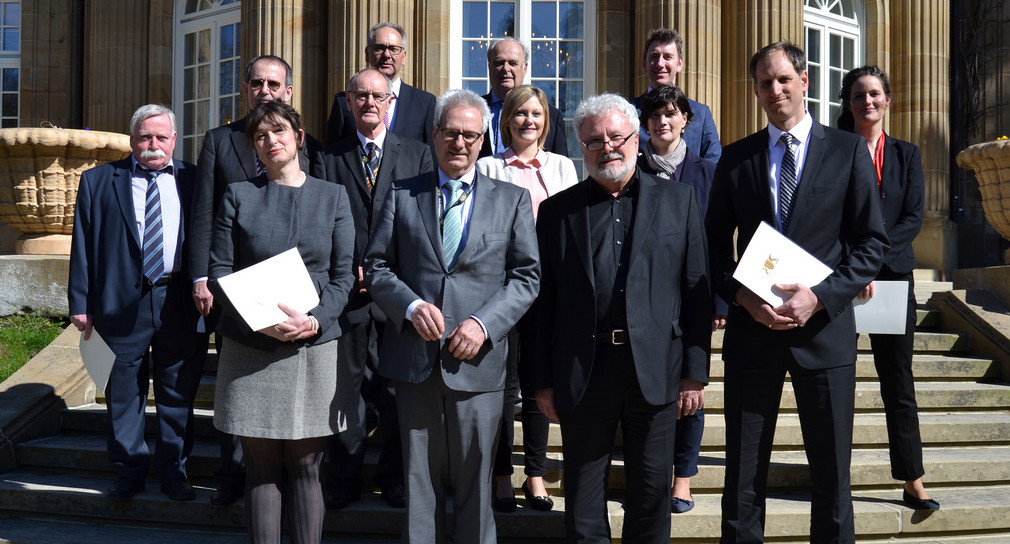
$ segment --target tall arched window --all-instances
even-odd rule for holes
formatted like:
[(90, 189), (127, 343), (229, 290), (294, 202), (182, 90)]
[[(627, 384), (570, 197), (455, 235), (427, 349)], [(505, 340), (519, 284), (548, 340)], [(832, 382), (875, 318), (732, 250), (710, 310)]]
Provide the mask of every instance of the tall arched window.
[(804, 18), (806, 49), (810, 84), (807, 96), (807, 108), (813, 117), (822, 124), (833, 126), (840, 107), (838, 96), (844, 74), (862, 64), (863, 46), (860, 33), (861, 3), (855, 0), (805, 0)]
[(21, 1), (0, 1), (0, 128), (18, 127), (19, 121), (19, 110), (20, 68), (21, 52), (20, 48), (21, 26)]
[(595, 81), (591, 74), (595, 62), (595, 22), (596, 0), (452, 0), (450, 30), (450, 86), (470, 89), (482, 95), (489, 91), (486, 54), (489, 41), (506, 36), (516, 37), (531, 49), (531, 58), (527, 82), (542, 89), (552, 104), (560, 109), (566, 121), (568, 149), (577, 158), (578, 143), (571, 121), (576, 107), (583, 98), (595, 93)]
[(198, 157), (206, 130), (238, 119), (244, 110), (240, 94), (243, 70), (240, 59), (240, 0), (178, 0), (176, 3), (174, 53), (175, 72), (173, 96), (174, 110), (177, 117), (179, 138), (176, 156), (194, 163)]

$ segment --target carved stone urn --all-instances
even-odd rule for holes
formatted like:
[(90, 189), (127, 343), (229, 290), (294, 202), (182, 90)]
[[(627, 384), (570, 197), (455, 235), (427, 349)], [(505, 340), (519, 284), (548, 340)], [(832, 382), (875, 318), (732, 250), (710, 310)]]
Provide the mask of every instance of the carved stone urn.
[(128, 135), (99, 131), (47, 128), (0, 128), (0, 219), (23, 234), (15, 243), (15, 254), (46, 254), (69, 255), (74, 218), (74, 211), (80, 175), (86, 170), (108, 162), (125, 158), (131, 153)]

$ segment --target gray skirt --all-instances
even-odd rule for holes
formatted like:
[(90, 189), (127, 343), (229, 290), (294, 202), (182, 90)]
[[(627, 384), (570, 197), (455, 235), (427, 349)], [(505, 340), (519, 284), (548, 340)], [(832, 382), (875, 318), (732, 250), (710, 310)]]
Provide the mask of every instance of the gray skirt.
[(337, 431), (339, 415), (335, 401), (336, 383), (337, 340), (318, 345), (297, 347), (282, 344), (273, 352), (262, 351), (219, 336), (218, 344), (219, 359), (215, 395), (214, 426), (223, 432), (239, 436), (275, 439), (299, 439), (332, 435)]

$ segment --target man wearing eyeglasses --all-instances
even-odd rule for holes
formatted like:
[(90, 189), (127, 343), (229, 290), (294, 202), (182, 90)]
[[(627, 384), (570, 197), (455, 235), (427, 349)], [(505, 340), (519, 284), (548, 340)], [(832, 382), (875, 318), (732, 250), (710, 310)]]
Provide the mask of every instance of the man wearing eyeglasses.
[[(701, 211), (690, 185), (666, 182), (637, 169), (639, 119), (634, 107), (621, 96), (605, 94), (584, 99), (573, 116), (590, 179), (553, 196), (540, 206), (537, 225), (542, 271), (540, 294), (531, 315), (531, 381), (540, 410), (550, 418), (560, 421), (563, 442), (566, 539), (571, 542), (611, 542), (606, 497), (609, 464), (617, 427), (621, 423), (627, 485), (623, 542), (665, 542), (670, 539), (671, 515), (669, 495), (677, 418), (694, 413), (701, 405), (701, 385), (707, 383), (711, 327), (711, 306), (706, 243)], [(681, 387), (684, 379), (697, 383), (697, 387)]]
[[(189, 254), (189, 268), (193, 281), (193, 297), (201, 314), (206, 317), (211, 328), (216, 321), (216, 313), (211, 316), (211, 310), (215, 307), (213, 295), (207, 287), (207, 277), (213, 221), (228, 184), (254, 178), (263, 173), (263, 168), (246, 133), (246, 118), (209, 130), (205, 135), (198, 163), (198, 175), (193, 199)], [(278, 56), (264, 55), (249, 61), (241, 88), (250, 112), (258, 104), (274, 100), (289, 102), (293, 94), (293, 76), (290, 65)], [(221, 439), (221, 453), (222, 465), (216, 473), (218, 488), (210, 499), (213, 505), (230, 505), (244, 493), (244, 474), (240, 441), (235, 436), (223, 435)], [(310, 135), (306, 135), (306, 142), (300, 158), (301, 167), (306, 173), (319, 178), (326, 177), (322, 161), (322, 145)]]
[(405, 457), (407, 522), (404, 527), (403, 543), (445, 543), (446, 492), (453, 488), (453, 542), (496, 543), (495, 523), (491, 508), (491, 465), (503, 407), (507, 334), (534, 301), (539, 283), (538, 253), (529, 193), (520, 187), (479, 175), (474, 167), (491, 114), (483, 98), (468, 90), (449, 90), (437, 100), (433, 132), (437, 169), (409, 179), (394, 182), (377, 217), (365, 257), (365, 284), (375, 303), (389, 316), (378, 363), (379, 374), (394, 381)]
[[(401, 78), (401, 72), (406, 63), (407, 56), (406, 43), (406, 32), (400, 25), (389, 22), (382, 22), (370, 27), (365, 55), (368, 65), (383, 73), (391, 82), (390, 99), (383, 121), (386, 128), (400, 137), (420, 141), (430, 146), (432, 143), (430, 129), (434, 122), (435, 95), (404, 83)], [(327, 125), (326, 143), (332, 144), (355, 133), (355, 121), (348, 106), (345, 92), (335, 95)]]
[[(490, 42), (487, 54), (488, 70), (491, 91), (483, 96), (492, 113), (492, 119), (480, 151), (480, 158), (505, 151), (505, 147), (502, 143), (500, 131), (500, 116), (505, 99), (512, 89), (523, 84), (529, 65), (530, 53), (528, 48), (515, 38), (507, 37)], [(545, 151), (568, 156), (565, 126), (562, 114), (554, 105), (548, 104), (551, 129), (543, 146)]]
[(377, 406), (382, 434), (382, 447), (373, 479), (387, 505), (404, 508), (402, 456), (394, 394), (387, 381), (375, 375), (378, 353), (386, 318), (365, 289), (361, 269), (361, 259), (384, 197), (395, 180), (410, 178), (432, 171), (433, 163), (429, 147), (420, 142), (401, 138), (387, 129), (383, 121), (390, 104), (390, 81), (380, 70), (368, 68), (353, 75), (348, 82), (346, 94), (355, 126), (355, 133), (326, 148), (324, 160), (328, 179), (344, 184), (349, 196), (356, 231), (354, 267), (358, 272), (359, 287), (353, 290), (341, 320), (343, 335), (339, 338), (337, 396), (342, 422), (347, 428), (332, 437), (329, 453), (330, 481), (326, 495), (327, 506), (338, 510), (360, 498), (363, 483), (361, 473), (366, 441), (366, 398)]

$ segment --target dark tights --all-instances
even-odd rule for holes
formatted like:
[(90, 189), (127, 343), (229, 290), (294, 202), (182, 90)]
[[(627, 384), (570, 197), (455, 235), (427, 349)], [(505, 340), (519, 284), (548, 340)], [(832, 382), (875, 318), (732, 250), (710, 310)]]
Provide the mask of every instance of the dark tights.
[(325, 508), (319, 476), (321, 464), (328, 437), (321, 437), (296, 440), (282, 440), (242, 437), (242, 445), (245, 453), (246, 475), (246, 506), (249, 523), (250, 539), (253, 544), (265, 543), (276, 544), (281, 543), (281, 528), (282, 514), (286, 502), (292, 544), (310, 543), (317, 544), (321, 539)]

